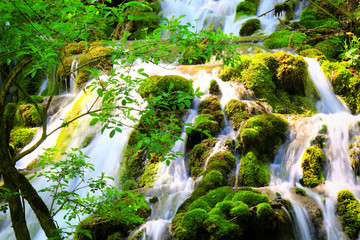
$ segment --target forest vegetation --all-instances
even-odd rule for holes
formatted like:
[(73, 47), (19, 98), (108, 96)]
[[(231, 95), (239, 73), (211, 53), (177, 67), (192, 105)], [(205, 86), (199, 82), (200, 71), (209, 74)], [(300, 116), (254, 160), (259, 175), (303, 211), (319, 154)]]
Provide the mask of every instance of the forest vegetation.
[[(62, 1), (30, 0), (7, 0), (0, 3), (0, 157), (0, 170), (2, 181), (0, 188), (1, 211), (10, 215), (16, 239), (31, 239), (31, 231), (26, 223), (25, 200), (33, 211), (47, 239), (125, 239), (151, 215), (151, 206), (159, 200), (156, 196), (148, 200), (142, 194), (154, 185), (162, 161), (169, 165), (182, 155), (187, 161), (186, 166), (190, 177), (198, 180), (191, 195), (180, 205), (171, 221), (171, 231), (173, 239), (295, 239), (290, 201), (265, 188), (270, 182), (270, 165), (280, 147), (289, 136), (289, 119), (314, 116), (317, 112), (316, 104), (319, 95), (309, 76), (307, 63), (303, 57), (316, 58), (336, 93), (355, 115), (360, 113), (360, 4), (354, 0), (308, 0), (297, 21), (293, 21), (298, 0), (288, 0), (278, 4), (267, 14), (278, 16), (284, 15), (276, 31), (267, 36), (258, 35), (261, 15), (245, 21), (238, 33), (240, 37), (228, 36), (215, 27), (194, 31), (194, 27), (178, 18), (162, 19), (159, 2), (152, 0), (100, 0), (66, 0)], [(244, 89), (237, 99), (232, 99), (226, 103), (222, 112), (220, 100), (223, 94), (216, 80), (210, 81), (209, 96), (200, 101), (193, 125), (183, 121), (196, 99), (204, 95), (194, 84), (192, 80), (178, 75), (150, 76), (142, 68), (137, 69), (136, 64), (140, 61), (157, 65), (176, 62), (183, 65), (207, 64), (215, 59), (220, 70), (218, 76), (222, 81), (240, 86)], [(309, 207), (316, 239), (324, 239), (321, 211), (307, 195), (305, 189), (313, 189), (325, 182), (327, 128), (325, 124), (304, 151), (301, 164), (302, 176), (299, 182), (301, 186), (290, 190)], [(95, 178), (87, 178), (86, 173), (95, 169), (82, 149), (91, 143), (99, 132), (114, 138), (130, 125), (132, 129), (121, 160), (119, 181), (112, 185), (114, 178), (101, 174)], [(351, 190), (341, 190), (337, 197), (337, 214), (348, 239), (357, 239), (360, 231), (360, 205)], [(58, 94), (72, 87), (76, 93), (83, 92), (54, 131), (48, 125), (50, 117), (54, 116), (69, 99), (63, 98)], [(48, 148), (24, 169), (17, 169), (16, 163), (37, 149), (55, 133), (59, 133), (54, 148)], [(260, 0), (243, 0), (237, 6), (234, 20), (256, 15)], [(237, 134), (235, 139), (226, 139), (221, 150), (213, 154), (217, 138), (226, 120)], [(358, 140), (349, 145), (352, 170), (356, 176), (360, 176), (360, 157)], [(86, 125), (93, 130), (77, 145), (72, 142), (74, 132), (82, 119), (87, 119)], [(255, 46), (257, 53), (249, 55), (241, 54), (247, 43), (262, 41), (262, 46)], [(186, 132), (186, 154), (172, 150), (176, 141), (184, 141), (180, 134)], [(35, 188), (32, 181), (38, 178), (51, 182), (51, 186), (40, 189)], [(64, 211), (64, 218), (70, 227), (60, 228), (54, 216)], [(42, 191), (51, 195), (50, 205), (42, 196)], [(41, 134), (31, 146), (27, 146), (41, 128)], [(45, 89), (38, 91), (45, 78), (49, 79)], [(84, 198), (77, 192), (86, 188), (88, 193)], [(74, 187), (68, 183), (77, 178), (80, 183)], [(143, 239), (140, 231), (130, 239)], [(239, 171), (235, 172), (237, 157), (241, 163)], [(254, 105), (245, 104), (243, 100), (254, 100)], [(284, 49), (271, 54), (268, 49)], [(79, 221), (75, 225), (70, 222), (75, 219)], [(289, 48), (297, 54), (288, 53)], [(75, 59), (78, 66), (72, 66)]]

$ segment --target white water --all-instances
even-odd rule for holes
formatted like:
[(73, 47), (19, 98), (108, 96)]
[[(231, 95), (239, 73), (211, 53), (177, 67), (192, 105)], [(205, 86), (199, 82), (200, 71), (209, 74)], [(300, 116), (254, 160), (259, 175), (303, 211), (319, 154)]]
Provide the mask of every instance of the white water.
[[(298, 183), (302, 175), (301, 162), (304, 151), (306, 147), (310, 146), (310, 141), (316, 136), (323, 125), (327, 125), (326, 142), (326, 147), (323, 149), (326, 156), (326, 161), (324, 173), (325, 183), (313, 189), (307, 189), (307, 194), (316, 201), (323, 213), (323, 223), (326, 233), (327, 239), (333, 240), (344, 239), (344, 234), (336, 214), (336, 198), (337, 194), (340, 190), (347, 189), (351, 190), (355, 196), (359, 197), (360, 188), (350, 165), (349, 150), (349, 145), (352, 135), (358, 135), (360, 130), (355, 127), (360, 120), (360, 116), (355, 116), (351, 115), (348, 109), (333, 92), (330, 83), (323, 73), (319, 64), (315, 59), (305, 58), (309, 65), (309, 73), (320, 94), (321, 98), (317, 105), (319, 113), (311, 117), (292, 122), (291, 127), (291, 133), (288, 140), (279, 150), (272, 167), (272, 174), (271, 185), (276, 186), (283, 185), (282, 191), (285, 192), (291, 187)], [(306, 222), (306, 216), (300, 216), (302, 222)], [(296, 216), (299, 217), (297, 212)]]
[[(177, 17), (184, 15), (186, 16), (182, 19), (183, 24), (189, 22), (193, 26), (195, 26), (194, 31), (198, 31), (204, 29), (215, 30), (219, 28), (226, 34), (233, 33), (234, 36), (239, 36), (239, 31), (243, 23), (250, 18), (256, 18), (256, 16), (252, 16), (240, 18), (235, 21), (236, 9), (237, 4), (243, 0), (165, 0), (160, 2), (162, 17), (165, 17), (169, 19), (174, 16)], [(268, 13), (266, 16), (259, 18), (261, 22), (261, 32), (265, 34), (269, 34), (275, 31), (276, 26), (279, 24), (277, 17), (273, 17), (273, 13)], [(257, 10), (257, 16), (272, 9), (276, 3), (284, 2), (286, 0), (261, 0)]]

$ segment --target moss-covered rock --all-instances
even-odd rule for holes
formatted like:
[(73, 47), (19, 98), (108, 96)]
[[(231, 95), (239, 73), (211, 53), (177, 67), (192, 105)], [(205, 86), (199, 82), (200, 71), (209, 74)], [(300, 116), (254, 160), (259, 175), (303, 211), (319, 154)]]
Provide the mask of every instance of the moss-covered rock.
[(37, 130), (36, 129), (24, 128), (13, 128), (10, 133), (10, 137), (9, 144), (13, 146), (13, 148), (14, 146), (16, 151), (21, 151), (23, 147), (24, 147), (31, 142), (31, 141), (35, 135)]
[(260, 1), (258, 0), (244, 0), (237, 5), (236, 9), (236, 13), (235, 20), (236, 20), (239, 18), (249, 16), (256, 15), (256, 11)]
[(211, 96), (207, 98), (200, 102), (198, 109), (198, 112), (202, 114), (205, 109), (211, 110), (209, 111), (211, 112), (218, 110), (221, 110), (220, 103), (220, 102), (217, 96)]
[(305, 34), (304, 33), (294, 32), (287, 30), (282, 30), (278, 31), (271, 34), (269, 38), (264, 41), (263, 43), (266, 48), (272, 49), (290, 47), (294, 47), (299, 45), (303, 41), (307, 38)]
[(250, 19), (243, 23), (242, 27), (240, 29), (239, 35), (242, 36), (249, 36), (255, 33), (255, 31), (259, 30), (261, 28), (260, 24), (260, 20), (257, 18), (253, 18), (255, 19)]
[[(151, 213), (150, 207), (146, 204), (145, 199), (142, 195), (133, 195), (133, 197), (128, 196), (125, 194), (121, 200), (115, 200), (105, 203), (106, 209), (98, 209), (96, 214), (92, 214), (80, 222), (76, 231), (74, 238), (75, 240), (100, 239), (107, 239), (107, 237), (115, 233), (120, 237), (124, 238), (128, 236), (130, 232), (140, 225)], [(87, 234), (91, 234), (92, 238), (90, 238), (83, 232), (87, 230)], [(135, 204), (136, 208), (129, 208)], [(126, 208), (123, 206), (129, 206)]]
[[(21, 114), (26, 126), (31, 127), (36, 127), (40, 125), (42, 123), (40, 115), (38, 111), (34, 105), (30, 104), (25, 104), (27, 105), (20, 105), (19, 110)], [(40, 112), (43, 108), (43, 107), (39, 105)]]
[(238, 143), (237, 148), (240, 153), (245, 154), (252, 151), (262, 161), (266, 162), (266, 160), (272, 159), (275, 155), (276, 150), (277, 150), (285, 139), (287, 130), (287, 122), (282, 118), (273, 114), (268, 113), (253, 117), (247, 120), (242, 126), (239, 134), (237, 137)]
[(156, 96), (160, 93), (165, 92), (169, 93), (178, 91), (182, 91), (188, 93), (193, 93), (192, 82), (189, 80), (180, 76), (174, 75), (167, 75), (165, 76), (152, 76), (145, 79), (144, 80), (139, 88), (139, 93), (141, 97), (146, 98), (150, 96)]
[(233, 128), (235, 131), (238, 130), (241, 125), (243, 121), (249, 118), (249, 115), (247, 111), (246, 110), (246, 104), (241, 101), (237, 99), (231, 99), (226, 103), (225, 107), (225, 111), (229, 119), (232, 123), (233, 124)]
[(211, 149), (215, 146), (216, 142), (216, 139), (209, 138), (211, 139), (206, 139), (201, 142), (201, 143), (194, 146), (190, 152), (188, 156), (189, 163), (191, 175), (192, 177), (196, 178), (202, 175), (205, 169), (205, 160), (209, 157), (211, 153)]
[[(252, 188), (234, 190), (230, 187), (220, 187), (200, 197), (196, 200), (192, 202), (188, 202), (188, 208), (181, 207), (177, 214), (172, 221), (172, 228), (175, 239), (270, 239), (281, 239), (284, 233), (280, 229), (286, 226), (291, 228), (291, 219), (287, 217), (286, 212), (281, 210), (283, 205), (280, 203), (272, 204), (267, 196)], [(291, 232), (292, 238), (286, 239), (295, 239)], [(196, 220), (196, 214), (200, 216)]]
[(347, 62), (343, 62), (339, 63), (336, 62), (324, 61), (321, 66), (326, 76), (327, 76), (331, 83), (335, 93), (341, 96), (341, 97), (346, 103), (349, 107), (353, 113), (359, 113), (360, 111), (360, 81), (360, 74), (353, 75), (348, 68)]
[(303, 170), (303, 176), (300, 180), (300, 183), (304, 186), (312, 188), (317, 186), (325, 181), (323, 174), (323, 169), (325, 158), (325, 156), (323, 152), (320, 148), (316, 146), (312, 146), (305, 149), (305, 152), (302, 159), (302, 163), (301, 166)]
[(226, 178), (230, 171), (234, 168), (236, 160), (233, 154), (229, 151), (221, 151), (217, 152), (208, 159), (206, 169), (205, 175), (209, 172), (216, 170), (220, 172)]
[(201, 141), (210, 137), (214, 137), (218, 134), (220, 130), (218, 122), (211, 120), (202, 118), (198, 118), (194, 125), (191, 129), (187, 131), (187, 147), (190, 149), (197, 144), (201, 142)]
[(261, 162), (256, 156), (253, 152), (249, 152), (244, 156), (242, 157), (240, 161), (241, 163), (239, 171), (239, 180), (241, 185), (244, 186), (260, 187), (269, 185), (270, 177), (269, 170), (269, 166), (266, 164)]
[(327, 39), (318, 43), (313, 47), (321, 52), (329, 59), (335, 59), (341, 52), (342, 54), (342, 41), (341, 39), (337, 37), (332, 37), (334, 38)]
[(307, 65), (302, 57), (294, 56), (289, 54), (285, 54), (280, 52), (274, 54), (275, 58), (276, 58), (277, 62), (281, 63), (277, 70), (277, 81), (275, 81), (275, 84), (285, 91), (291, 95), (305, 96), (305, 86), (308, 76)]
[(209, 90), (210, 94), (216, 95), (220, 96), (218, 95), (222, 95), (221, 94), (220, 90), (219, 85), (215, 79), (212, 79), (210, 82)]
[(260, 100), (268, 103), (272, 108), (273, 112), (278, 113), (282, 113), (303, 114), (310, 115), (317, 111), (314, 104), (317, 100), (317, 94), (316, 89), (309, 79), (307, 68), (307, 64), (301, 57), (297, 57), (283, 52), (278, 52), (274, 54), (266, 53), (256, 54), (252, 57), (246, 56), (240, 56), (240, 60), (237, 60), (236, 65), (230, 66), (224, 66), (218, 76), (224, 80), (239, 81), (249, 90)]
[(347, 190), (343, 190), (338, 193), (337, 198), (337, 209), (338, 215), (340, 219), (345, 233), (348, 239), (353, 240), (357, 239), (360, 232), (360, 223), (358, 219), (360, 214), (360, 205), (356, 198), (354, 196), (351, 191)]

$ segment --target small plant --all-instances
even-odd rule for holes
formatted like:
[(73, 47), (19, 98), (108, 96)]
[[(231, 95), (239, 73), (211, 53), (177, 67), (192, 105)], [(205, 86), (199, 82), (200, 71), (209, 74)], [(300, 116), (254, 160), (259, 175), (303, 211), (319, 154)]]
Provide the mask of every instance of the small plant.
[(296, 194), (304, 196), (307, 196), (306, 191), (301, 188), (297, 187), (294, 188)]
[(349, 45), (346, 40), (344, 43), (344, 47), (343, 52), (340, 56), (341, 57), (345, 60), (349, 60), (352, 66), (355, 67), (360, 67), (360, 38), (357, 37), (357, 36), (350, 32), (349, 32), (345, 34), (349, 35)]

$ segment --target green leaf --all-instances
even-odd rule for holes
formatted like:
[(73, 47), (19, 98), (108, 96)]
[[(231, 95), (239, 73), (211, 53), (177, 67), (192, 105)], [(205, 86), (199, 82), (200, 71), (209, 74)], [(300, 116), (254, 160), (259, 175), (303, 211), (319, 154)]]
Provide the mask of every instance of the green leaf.
[(93, 118), (90, 122), (90, 126), (94, 126), (99, 120), (99, 118)]
[(112, 138), (113, 138), (116, 132), (116, 130), (114, 129), (110, 132), (109, 137)]
[(125, 106), (126, 104), (127, 103), (125, 99), (122, 100), (122, 105)]
[(101, 97), (103, 96), (103, 92), (102, 88), (98, 88), (97, 91), (97, 92), (100, 98)]

